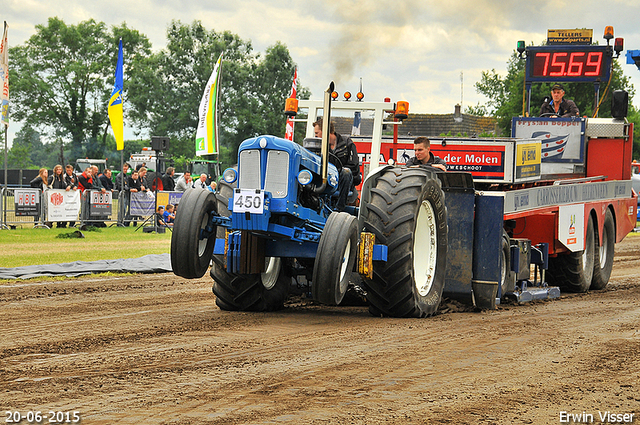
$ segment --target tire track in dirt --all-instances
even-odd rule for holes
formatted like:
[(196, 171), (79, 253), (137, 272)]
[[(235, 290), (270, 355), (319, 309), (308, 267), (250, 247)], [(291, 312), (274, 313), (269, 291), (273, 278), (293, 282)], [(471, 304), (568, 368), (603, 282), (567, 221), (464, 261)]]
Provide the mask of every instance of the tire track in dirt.
[[(0, 318), (12, 338), (0, 340), (0, 368), (4, 405), (11, 410), (80, 410), (84, 423), (195, 423), (222, 424), (267, 423), (379, 424), (386, 423), (557, 423), (559, 410), (627, 409), (631, 414), (638, 401), (640, 330), (640, 284), (637, 280), (640, 260), (616, 261), (611, 284), (604, 291), (562, 296), (560, 300), (535, 302), (527, 305), (502, 305), (497, 311), (441, 314), (429, 319), (395, 319), (371, 317), (365, 307), (323, 307), (304, 301), (282, 311), (268, 314), (221, 312), (214, 304), (210, 279), (188, 281), (171, 275), (135, 276), (131, 280), (93, 279), (54, 284), (0, 288)], [(52, 290), (48, 296), (41, 293), (43, 286)], [(640, 251), (625, 247), (625, 253)], [(42, 334), (51, 338), (42, 343)]]

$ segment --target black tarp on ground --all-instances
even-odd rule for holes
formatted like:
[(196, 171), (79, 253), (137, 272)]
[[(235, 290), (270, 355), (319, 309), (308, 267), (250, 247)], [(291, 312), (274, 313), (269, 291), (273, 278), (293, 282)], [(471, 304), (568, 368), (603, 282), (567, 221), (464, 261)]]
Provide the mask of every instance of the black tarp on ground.
[(25, 279), (42, 276), (64, 276), (71, 277), (94, 273), (112, 272), (129, 273), (163, 273), (172, 271), (170, 254), (150, 254), (139, 258), (108, 260), (101, 260), (88, 262), (78, 261), (68, 263), (56, 264), (27, 266), (12, 268), (4, 268), (0, 267), (0, 279)]

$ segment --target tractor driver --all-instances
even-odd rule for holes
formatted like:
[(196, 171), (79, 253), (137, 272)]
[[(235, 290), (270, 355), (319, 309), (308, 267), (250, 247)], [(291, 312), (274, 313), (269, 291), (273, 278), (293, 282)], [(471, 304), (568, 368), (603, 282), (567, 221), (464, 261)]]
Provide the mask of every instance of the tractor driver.
[(579, 110), (576, 104), (572, 101), (567, 99), (563, 99), (565, 92), (563, 86), (557, 83), (552, 86), (551, 93), (552, 100), (543, 102), (540, 111), (540, 116), (546, 115), (553, 118), (562, 117), (574, 117), (579, 116)]
[(425, 165), (437, 168), (443, 171), (447, 171), (446, 167), (446, 163), (444, 160), (430, 152), (430, 140), (426, 137), (422, 136), (416, 138), (414, 141), (414, 148), (415, 156), (407, 161), (406, 166), (409, 167), (416, 167)]
[[(335, 132), (335, 127), (332, 121), (329, 126), (329, 138), (330, 152), (329, 161), (333, 164), (340, 170), (338, 188), (339, 194), (336, 206), (336, 211), (342, 211), (345, 209), (348, 195), (349, 192), (355, 190), (355, 188), (362, 180), (360, 170), (358, 154), (355, 144), (349, 137), (345, 137)], [(322, 138), (322, 127), (323, 123), (322, 118), (313, 123), (315, 137)]]

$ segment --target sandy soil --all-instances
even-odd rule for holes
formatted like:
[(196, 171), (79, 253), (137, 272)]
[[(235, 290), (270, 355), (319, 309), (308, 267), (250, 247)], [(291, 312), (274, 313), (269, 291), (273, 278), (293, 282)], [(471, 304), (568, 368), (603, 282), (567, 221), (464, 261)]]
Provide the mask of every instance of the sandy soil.
[(617, 246), (612, 280), (605, 290), (523, 305), (502, 306), (496, 311), (473, 312), (449, 302), (443, 313), (428, 319), (393, 319), (371, 317), (365, 307), (326, 307), (296, 299), (281, 312), (263, 314), (222, 312), (215, 306), (209, 277), (190, 281), (168, 274), (105, 279), (88, 278), (54, 282), (16, 282), (0, 286), (0, 383), (0, 406), (5, 424), (15, 417), (6, 412), (42, 411), (48, 424), (51, 412), (77, 412), (84, 424), (268, 424), (272, 423), (313, 424), (505, 424), (516, 423), (543, 424), (562, 423), (562, 414), (592, 414), (594, 423), (601, 423), (598, 412), (633, 415), (633, 422), (640, 424), (640, 237), (629, 237)]

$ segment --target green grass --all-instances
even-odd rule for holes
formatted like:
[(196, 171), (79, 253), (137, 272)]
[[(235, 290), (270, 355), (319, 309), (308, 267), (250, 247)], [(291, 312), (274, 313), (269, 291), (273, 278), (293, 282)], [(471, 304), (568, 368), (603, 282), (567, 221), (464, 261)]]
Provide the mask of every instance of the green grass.
[(171, 232), (161, 233), (144, 233), (142, 229), (135, 231), (136, 227), (111, 227), (101, 228), (96, 231), (82, 231), (86, 238), (57, 238), (57, 234), (73, 232), (69, 229), (30, 229), (0, 230), (0, 267), (8, 267), (63, 263), (75, 261), (90, 261), (140, 257), (149, 254), (170, 253)]

